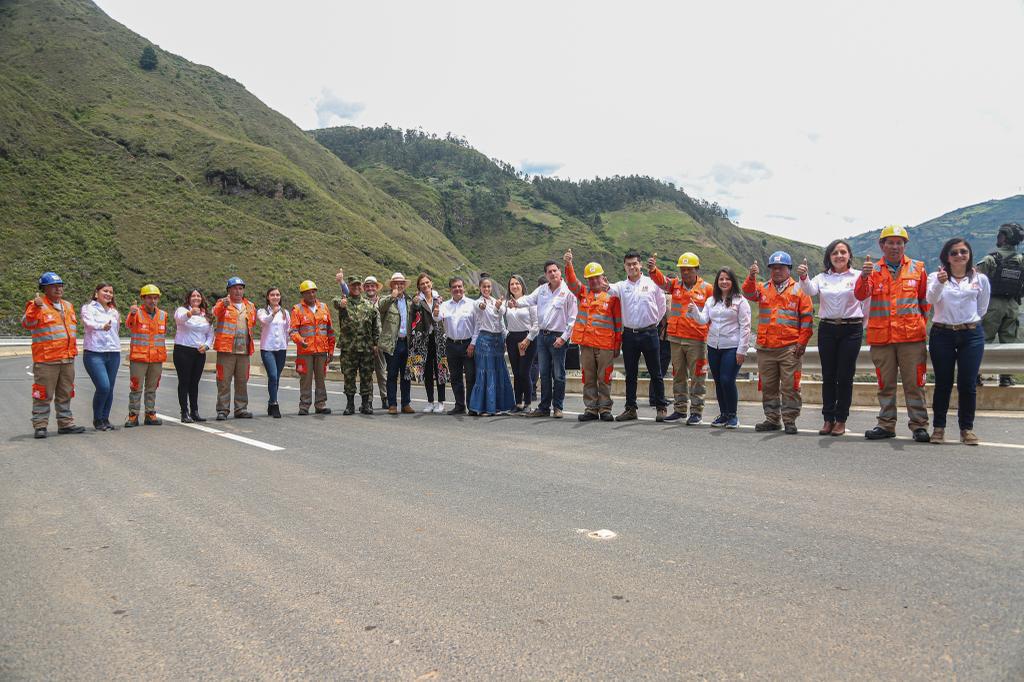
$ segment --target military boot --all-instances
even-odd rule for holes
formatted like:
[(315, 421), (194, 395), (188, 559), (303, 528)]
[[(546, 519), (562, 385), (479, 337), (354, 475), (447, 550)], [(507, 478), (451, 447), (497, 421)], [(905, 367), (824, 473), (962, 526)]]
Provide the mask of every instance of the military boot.
[(361, 414), (367, 415), (371, 415), (374, 413), (371, 402), (371, 396), (363, 396), (361, 405), (359, 410)]
[(343, 415), (353, 415), (355, 412), (354, 395), (349, 395), (345, 397), (347, 401), (345, 409), (343, 411)]

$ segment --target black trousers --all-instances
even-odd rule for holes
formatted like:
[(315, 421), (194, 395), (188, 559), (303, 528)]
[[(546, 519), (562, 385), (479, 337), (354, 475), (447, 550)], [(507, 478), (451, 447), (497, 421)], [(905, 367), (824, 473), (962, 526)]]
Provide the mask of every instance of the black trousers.
[(528, 337), (528, 331), (508, 332), (505, 342), (506, 349), (513, 375), (514, 400), (517, 405), (521, 404), (528, 405), (532, 402), (530, 372), (536, 352), (536, 343), (531, 342), (523, 356), (519, 354), (518, 344)]
[(446, 343), (446, 355), (448, 359), (451, 384), (456, 407), (467, 408), (467, 395), (472, 393), (475, 381), (475, 360), (467, 355), (467, 351), (470, 340), (455, 341), (450, 339)]
[(434, 402), (435, 391), (434, 390), (436, 382), (437, 390), (438, 401), (443, 403), (446, 399), (445, 388), (445, 384), (437, 381), (437, 352), (435, 336), (431, 333), (427, 340), (427, 351), (424, 368), (424, 384), (429, 402)]
[(661, 344), (656, 326), (638, 332), (626, 328), (623, 333), (622, 352), (626, 376), (626, 407), (637, 409), (637, 393), (639, 361), (642, 354), (650, 379), (650, 401), (657, 407), (666, 407), (668, 403), (664, 397), (664, 384), (660, 360)]
[(177, 391), (179, 405), (181, 412), (198, 413), (198, 396), (199, 386), (206, 360), (206, 354), (200, 352), (195, 348), (176, 344), (173, 349), (172, 359), (177, 376)]
[(852, 398), (854, 374), (863, 336), (863, 324), (838, 324), (821, 321), (818, 330), (818, 345), (822, 370), (822, 413), (825, 420), (832, 422), (844, 422), (848, 419)]

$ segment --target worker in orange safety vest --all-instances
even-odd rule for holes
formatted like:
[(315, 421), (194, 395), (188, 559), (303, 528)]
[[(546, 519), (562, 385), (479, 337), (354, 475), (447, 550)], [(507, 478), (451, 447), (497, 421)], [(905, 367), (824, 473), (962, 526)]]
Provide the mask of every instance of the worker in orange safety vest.
[(759, 267), (755, 259), (742, 286), (743, 297), (759, 306), (757, 337), (756, 343), (759, 379), (765, 421), (755, 424), (755, 430), (760, 432), (784, 429), (787, 434), (797, 434), (796, 422), (802, 406), (800, 387), (802, 368), (802, 358), (813, 332), (813, 305), (811, 299), (799, 288), (791, 277), (792, 261), (791, 255), (783, 251), (776, 251), (769, 257), (770, 279), (766, 282), (758, 282)]
[(583, 385), (584, 412), (577, 417), (580, 422), (597, 420), (614, 421), (612, 414), (611, 381), (614, 359), (619, 356), (622, 338), (621, 300), (608, 294), (608, 283), (602, 266), (595, 262), (588, 263), (584, 269), (585, 286), (578, 280), (574, 270), (572, 253), (569, 249), (564, 255), (566, 285), (578, 300), (578, 310), (570, 340), (579, 346)]
[(70, 404), (74, 394), (74, 360), (77, 354), (77, 319), (73, 305), (63, 299), (65, 282), (55, 272), (44, 272), (38, 280), (39, 292), (26, 306), (21, 321), (22, 327), (31, 332), (33, 364), (32, 407), (32, 422), (35, 438), (46, 438), (51, 402), (55, 405), (59, 434), (76, 434), (84, 432), (84, 427), (75, 426)]
[[(336, 344), (336, 339), (329, 307), (318, 299), (317, 285), (311, 280), (305, 280), (300, 284), (299, 289), (302, 300), (292, 308), (290, 334), (297, 347), (296, 370), (300, 378), (299, 415), (307, 415), (312, 403), (317, 414), (330, 414), (331, 410), (327, 407), (326, 370)], [(312, 388), (314, 380), (316, 385), (314, 400)]]
[(878, 382), (878, 398), (880, 409), (875, 427), (865, 432), (865, 439), (876, 440), (894, 437), (897, 419), (896, 386), (898, 375), (902, 382), (909, 424), (915, 441), (925, 443), (930, 441), (925, 393), (924, 389), (927, 369), (926, 326), (930, 306), (927, 302), (927, 273), (923, 262), (908, 258), (904, 253), (910, 235), (904, 226), (890, 225), (881, 230), (879, 243), (884, 259), (873, 263), (869, 255), (865, 258), (860, 276), (855, 284), (854, 295), (859, 301), (871, 298), (867, 326), (867, 339)]
[(234, 417), (247, 419), (253, 416), (248, 409), (247, 383), (250, 371), (250, 360), (254, 350), (253, 328), (256, 321), (256, 306), (244, 296), (245, 283), (240, 277), (234, 276), (227, 281), (227, 296), (218, 300), (212, 311), (215, 320), (214, 335), (214, 349), (217, 353), (216, 372), (218, 393), (217, 397), (216, 418), (220, 422), (226, 419), (231, 408), (231, 391), (234, 384)]
[(163, 422), (156, 415), (155, 399), (162, 374), (163, 363), (167, 360), (166, 341), (167, 313), (157, 307), (162, 294), (155, 285), (147, 284), (139, 290), (144, 305), (132, 304), (124, 325), (130, 332), (130, 386), (128, 415), (124, 427), (129, 428), (138, 427), (140, 402), (144, 391), (145, 425), (159, 425)]

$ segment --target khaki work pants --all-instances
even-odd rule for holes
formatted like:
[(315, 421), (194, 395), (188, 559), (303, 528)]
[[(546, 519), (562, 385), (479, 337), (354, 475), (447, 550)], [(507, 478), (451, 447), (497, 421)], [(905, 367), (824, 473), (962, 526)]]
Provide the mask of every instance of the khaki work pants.
[(924, 387), (927, 368), (927, 353), (925, 341), (916, 341), (870, 346), (870, 356), (875, 367), (878, 381), (878, 398), (880, 409), (877, 420), (878, 426), (889, 431), (895, 431), (897, 418), (896, 398), (897, 392), (896, 384), (898, 375), (902, 382), (910, 430), (928, 427), (928, 417)]
[[(329, 356), (325, 352), (298, 356), (296, 360), (296, 367), (300, 380), (300, 387), (299, 406), (300, 410), (308, 410), (312, 403), (318, 410), (326, 407), (327, 397), (327, 391), (325, 382), (326, 372)], [(313, 397), (313, 386), (315, 380), (315, 404)]]
[(583, 384), (583, 398), (586, 412), (591, 414), (610, 413), (613, 405), (611, 397), (611, 376), (613, 369), (614, 351), (585, 346), (579, 347)]
[(33, 363), (33, 394), (32, 414), (33, 429), (46, 428), (48, 424), (51, 400), (55, 406), (58, 428), (64, 428), (74, 426), (70, 403), (74, 395), (74, 387), (75, 369), (73, 361), (61, 362)]
[(130, 373), (130, 380), (129, 403), (128, 409), (129, 415), (138, 415), (141, 399), (144, 393), (145, 414), (155, 413), (155, 406), (156, 394), (162, 374), (163, 364), (159, 362), (150, 362), (130, 361), (129, 365)]
[(702, 415), (706, 390), (707, 358), (707, 347), (705, 342), (693, 339), (678, 338), (669, 336), (673, 374), (674, 411), (683, 415), (687, 414), (688, 403), (691, 414)]
[(218, 414), (228, 414), (231, 407), (231, 393), (232, 381), (234, 385), (234, 411), (236, 415), (246, 411), (248, 406), (247, 385), (250, 369), (250, 355), (222, 352), (218, 352), (216, 363), (217, 389), (217, 403), (216, 410)]
[(762, 392), (763, 408), (767, 421), (777, 424), (781, 422), (788, 424), (794, 423), (799, 416), (802, 405), (800, 386), (802, 359), (796, 356), (797, 345), (791, 345), (786, 347), (770, 349), (757, 348), (757, 357), (760, 387)]
[(373, 368), (380, 397), (382, 401), (386, 402), (387, 390), (386, 378), (387, 374), (386, 360), (383, 351), (379, 350), (373, 354)]

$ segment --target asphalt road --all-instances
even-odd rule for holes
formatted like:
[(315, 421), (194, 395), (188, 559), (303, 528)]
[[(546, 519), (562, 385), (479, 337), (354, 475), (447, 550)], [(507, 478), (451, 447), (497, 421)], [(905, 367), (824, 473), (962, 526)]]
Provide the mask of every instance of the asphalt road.
[[(177, 424), (32, 440), (26, 357), (0, 361), (0, 679), (257, 678), (486, 679), (494, 678), (933, 679), (1024, 680), (1024, 419), (985, 417), (975, 429), (989, 445), (966, 447), (769, 434), (639, 422), (625, 424), (430, 415), (341, 417), (342, 397), (332, 394), (333, 416), (295, 417), (296, 391), (284, 390), (285, 418), (207, 424), (215, 433)], [(90, 424), (91, 383), (80, 368), (75, 411), (80, 423)], [(176, 415), (173, 373), (166, 373), (157, 406), (164, 415)], [(113, 417), (124, 419), (127, 379), (122, 371)], [(202, 405), (212, 414), (213, 384), (203, 383)], [(872, 415), (858, 411), (850, 427), (868, 428)], [(250, 390), (256, 408), (264, 403), (261, 379)], [(751, 425), (759, 410), (743, 405), (741, 419)], [(816, 429), (818, 416), (808, 409), (800, 425)], [(591, 539), (585, 531), (616, 532), (614, 539)]]

